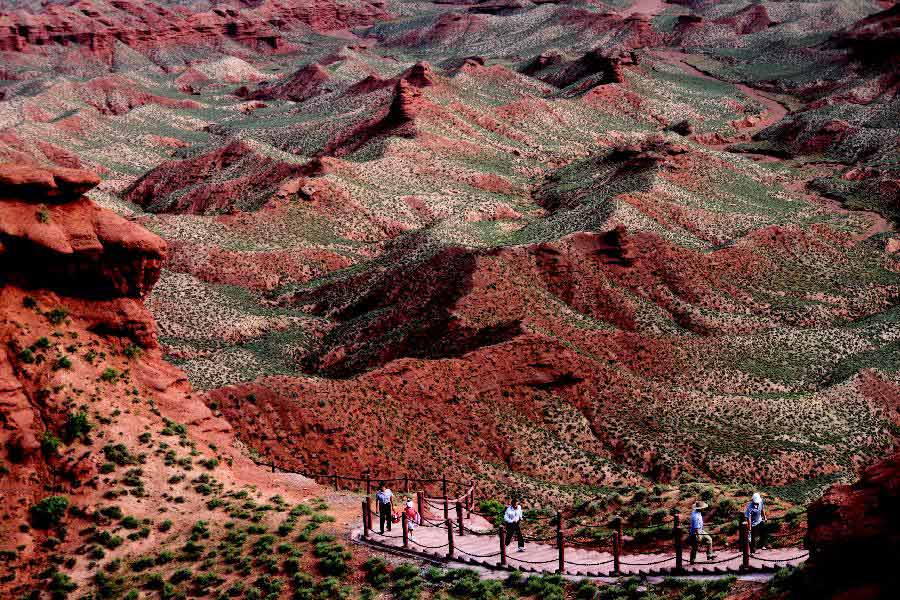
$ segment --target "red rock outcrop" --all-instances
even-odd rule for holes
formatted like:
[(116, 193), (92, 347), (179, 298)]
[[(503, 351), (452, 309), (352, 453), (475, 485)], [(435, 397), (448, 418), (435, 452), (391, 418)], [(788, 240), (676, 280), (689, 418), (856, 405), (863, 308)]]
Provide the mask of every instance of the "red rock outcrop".
[(165, 212), (203, 214), (209, 212), (230, 212), (234, 210), (254, 210), (260, 208), (277, 190), (279, 184), (287, 178), (315, 173), (319, 167), (315, 163), (288, 162), (263, 154), (244, 141), (234, 140), (215, 150), (189, 159), (166, 161), (140, 178), (125, 191), (127, 199), (155, 212)]
[[(4, 507), (0, 520), (0, 547), (6, 572), (0, 580), (0, 598), (22, 597), (43, 586), (38, 572), (62, 566), (50, 556), (74, 557), (84, 553), (85, 537), (64, 534), (111, 521), (101, 519), (98, 508), (114, 499), (132, 517), (149, 524), (171, 499), (162, 453), (145, 452), (149, 447), (146, 437), (173, 422), (183, 424), (182, 440), (207, 458), (209, 471), (227, 485), (255, 484), (296, 499), (294, 485), (272, 489), (275, 478), (258, 470), (237, 448), (229, 424), (214, 415), (191, 390), (182, 371), (164, 362), (154, 334), (155, 323), (142, 302), (157, 278), (167, 249), (163, 241), (143, 228), (97, 206), (81, 194), (98, 184), (98, 176), (86, 171), (0, 164), (0, 466), (0, 494)], [(212, 514), (205, 497), (188, 489), (178, 501), (187, 519), (169, 511), (174, 532)], [(30, 517), (29, 508), (44, 498), (63, 494), (70, 509), (59, 528)], [(121, 489), (122, 480), (109, 474), (108, 452), (114, 444), (122, 464), (141, 465), (132, 470), (131, 494)], [(64, 566), (74, 580), (88, 581), (96, 564), (74, 559)], [(167, 541), (161, 531), (148, 527), (142, 535), (141, 549), (158, 548)], [(107, 559), (132, 553), (135, 546), (116, 549), (110, 544)]]
[(311, 63), (299, 69), (288, 78), (270, 85), (262, 86), (245, 96), (249, 100), (265, 100), (282, 99), (300, 102), (321, 94), (327, 91), (325, 84), (331, 79), (330, 73), (318, 63)]
[(855, 484), (834, 486), (819, 500), (809, 507), (807, 545), (810, 549), (809, 578), (818, 598), (873, 600), (890, 597), (900, 585), (896, 562), (900, 552), (900, 452), (867, 467)]
[(90, 172), (70, 169), (48, 169), (8, 164), (0, 166), (0, 205), (4, 217), (0, 223), (0, 270), (4, 281), (28, 288), (45, 288), (63, 292), (77, 291), (81, 295), (99, 299), (125, 298), (143, 298), (158, 278), (166, 246), (161, 239), (110, 211), (98, 207), (81, 195), (99, 183), (98, 177)]
[(185, 7), (167, 8), (151, 2), (137, 2), (129, 0), (79, 0), (71, 4), (49, 4), (37, 15), (19, 11), (0, 14), (0, 50), (33, 53), (45, 52), (47, 47), (56, 45), (78, 47), (107, 63), (112, 64), (117, 41), (140, 51), (169, 46), (218, 45), (226, 38), (259, 51), (276, 51), (284, 44), (279, 31), (305, 26), (321, 31), (327, 31), (371, 24), (374, 19), (386, 17), (385, 2), (378, 0), (362, 0), (350, 2), (342, 0), (263, 0), (248, 7), (217, 6), (206, 12), (195, 12)]
[(895, 4), (888, 9), (869, 16), (859, 21), (850, 27), (835, 34), (832, 38), (839, 44), (850, 48), (859, 59), (872, 63), (879, 63), (889, 65), (897, 65), (900, 60), (900, 4)]

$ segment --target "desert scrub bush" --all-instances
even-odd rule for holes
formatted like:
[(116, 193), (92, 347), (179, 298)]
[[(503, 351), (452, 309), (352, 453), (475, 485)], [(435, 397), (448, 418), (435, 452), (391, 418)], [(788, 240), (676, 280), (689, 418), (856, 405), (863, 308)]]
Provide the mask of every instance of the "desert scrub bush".
[(41, 447), (42, 453), (46, 456), (55, 456), (61, 443), (61, 440), (49, 431), (44, 431), (41, 438)]
[(98, 532), (91, 537), (92, 541), (101, 545), (106, 548), (111, 550), (117, 548), (125, 542), (122, 537), (113, 534), (109, 531), (104, 530)]
[(531, 576), (526, 581), (522, 588), (523, 594), (531, 596), (536, 596), (545, 600), (565, 600), (564, 580), (561, 575), (553, 575)]
[(392, 574), (392, 578), (393, 582), (391, 588), (392, 595), (399, 600), (416, 600), (420, 597), (424, 582), (419, 570), (416, 566), (409, 563), (403, 563), (395, 568)]
[(47, 589), (50, 593), (51, 600), (64, 600), (68, 597), (70, 593), (77, 589), (77, 584), (74, 583), (69, 576), (54, 569), (49, 577), (49, 581), (47, 585)]
[(493, 522), (496, 524), (502, 521), (502, 517), (505, 510), (505, 505), (497, 500), (490, 499), (488, 500), (483, 500), (479, 502), (479, 512), (488, 515), (493, 518)]
[(224, 581), (222, 578), (212, 571), (208, 571), (195, 575), (192, 582), (197, 596), (202, 596), (207, 594), (209, 588), (218, 586)]
[(159, 523), (157, 527), (160, 532), (167, 532), (173, 527), (173, 523), (170, 519), (166, 519)]
[(598, 598), (599, 590), (597, 586), (587, 580), (581, 580), (575, 587), (574, 591), (576, 600), (594, 600)]
[(111, 462), (117, 465), (122, 466), (137, 464), (138, 460), (133, 456), (125, 445), (121, 443), (115, 444), (106, 444), (102, 450), (106, 459)]
[(131, 359), (139, 357), (142, 351), (141, 348), (133, 344), (129, 344), (123, 351), (123, 353), (127, 358)]
[(94, 426), (89, 419), (88, 415), (85, 411), (69, 412), (62, 429), (62, 435), (66, 443), (71, 443), (77, 439), (84, 439)]
[(54, 365), (54, 370), (70, 369), (72, 365), (71, 359), (66, 356), (60, 356), (56, 361)]
[(98, 570), (93, 577), (98, 599), (111, 599), (120, 597), (126, 580), (122, 577), (118, 577), (112, 576), (101, 570)]
[(153, 567), (156, 563), (155, 558), (153, 557), (146, 556), (144, 557), (140, 557), (132, 563), (131, 568), (133, 571), (138, 572), (146, 570)]
[(139, 520), (134, 516), (128, 515), (121, 519), (120, 524), (123, 527), (130, 530), (137, 529), (141, 524)]
[(44, 315), (51, 324), (56, 325), (61, 323), (65, 320), (68, 315), (67, 310), (60, 308), (55, 308), (51, 310), (44, 313)]
[(366, 574), (365, 578), (367, 582), (375, 588), (381, 590), (386, 588), (390, 581), (387, 564), (382, 558), (372, 556), (361, 566)]
[(67, 510), (70, 504), (68, 497), (61, 495), (47, 497), (30, 507), (29, 512), (30, 513), (32, 526), (38, 529), (47, 529), (59, 525)]
[(111, 367), (106, 367), (101, 373), (99, 377), (100, 380), (109, 383), (113, 383), (117, 381), (122, 375), (121, 371), (115, 368)]
[(313, 553), (319, 560), (318, 566), (322, 573), (326, 575), (342, 576), (348, 571), (347, 562), (352, 556), (350, 552), (342, 545), (334, 541), (332, 536), (319, 535), (313, 540), (314, 546)]

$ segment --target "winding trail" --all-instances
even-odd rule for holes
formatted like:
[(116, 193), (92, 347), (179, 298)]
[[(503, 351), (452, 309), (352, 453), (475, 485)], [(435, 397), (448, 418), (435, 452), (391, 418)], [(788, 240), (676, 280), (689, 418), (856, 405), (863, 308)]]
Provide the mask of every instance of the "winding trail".
[[(517, 552), (515, 542), (509, 545), (505, 564), (501, 564), (500, 540), (488, 522), (480, 516), (473, 514), (463, 518), (464, 534), (460, 535), (457, 525), (451, 521), (455, 529), (453, 539), (454, 547), (451, 554), (447, 527), (441, 519), (440, 514), (427, 514), (422, 526), (418, 527), (404, 549), (401, 525), (397, 524), (383, 534), (376, 529), (364, 537), (362, 529), (355, 529), (350, 536), (357, 541), (389, 551), (400, 552), (442, 562), (452, 561), (470, 564), (494, 570), (516, 570), (535, 573), (559, 573), (559, 549), (549, 540), (527, 540), (525, 551)], [(742, 568), (743, 555), (740, 549), (733, 545), (717, 549), (717, 557), (707, 561), (701, 550), (695, 565), (689, 562), (689, 548), (686, 542), (682, 551), (683, 569), (676, 571), (676, 553), (672, 552), (628, 552), (627, 537), (625, 547), (621, 555), (619, 572), (615, 574), (615, 559), (611, 550), (567, 542), (564, 554), (564, 575), (581, 577), (650, 576), (671, 574), (688, 575), (719, 575), (728, 573), (771, 572), (786, 566), (797, 566), (806, 561), (808, 551), (795, 547), (762, 550), (749, 556), (749, 569)]]

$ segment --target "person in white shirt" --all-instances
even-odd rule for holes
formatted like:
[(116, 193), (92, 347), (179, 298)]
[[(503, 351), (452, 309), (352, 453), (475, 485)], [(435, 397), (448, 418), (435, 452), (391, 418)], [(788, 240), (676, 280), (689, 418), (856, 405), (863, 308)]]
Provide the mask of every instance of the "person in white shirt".
[(525, 545), (523, 536), (520, 526), (523, 516), (523, 512), (521, 504), (518, 499), (510, 498), (509, 502), (504, 513), (504, 522), (506, 542), (507, 547), (511, 542), (514, 535), (517, 539), (518, 543), (518, 551), (522, 553), (525, 549)]

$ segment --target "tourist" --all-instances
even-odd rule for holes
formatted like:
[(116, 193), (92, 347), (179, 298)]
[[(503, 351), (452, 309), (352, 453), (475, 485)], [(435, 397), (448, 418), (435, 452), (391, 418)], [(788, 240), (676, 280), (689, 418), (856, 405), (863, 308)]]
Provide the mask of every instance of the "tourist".
[(408, 537), (412, 538), (414, 529), (421, 521), (421, 516), (415, 508), (411, 498), (407, 497), (405, 502), (404, 513), (406, 517)]
[(751, 551), (762, 548), (762, 540), (764, 539), (765, 531), (764, 523), (766, 519), (764, 504), (760, 493), (755, 492), (747, 506), (745, 512), (745, 516), (750, 525), (749, 540)]
[(386, 523), (388, 532), (391, 528), (393, 509), (393, 494), (383, 481), (379, 483), (379, 488), (376, 494), (377, 511), (379, 515), (380, 529), (380, 533), (383, 535), (385, 531), (385, 525)]
[(525, 549), (524, 539), (520, 526), (523, 514), (521, 503), (516, 499), (511, 497), (504, 513), (504, 521), (506, 540), (506, 546), (510, 544), (514, 535), (517, 539), (518, 543), (518, 551), (522, 553)]
[(712, 550), (713, 544), (712, 538), (704, 529), (704, 523), (702, 514), (702, 510), (708, 507), (706, 503), (698, 501), (693, 506), (690, 523), (689, 538), (691, 550), (690, 553), (690, 563), (694, 564), (696, 560), (696, 556), (700, 543), (705, 544), (707, 548), (707, 560), (711, 560), (716, 557)]

